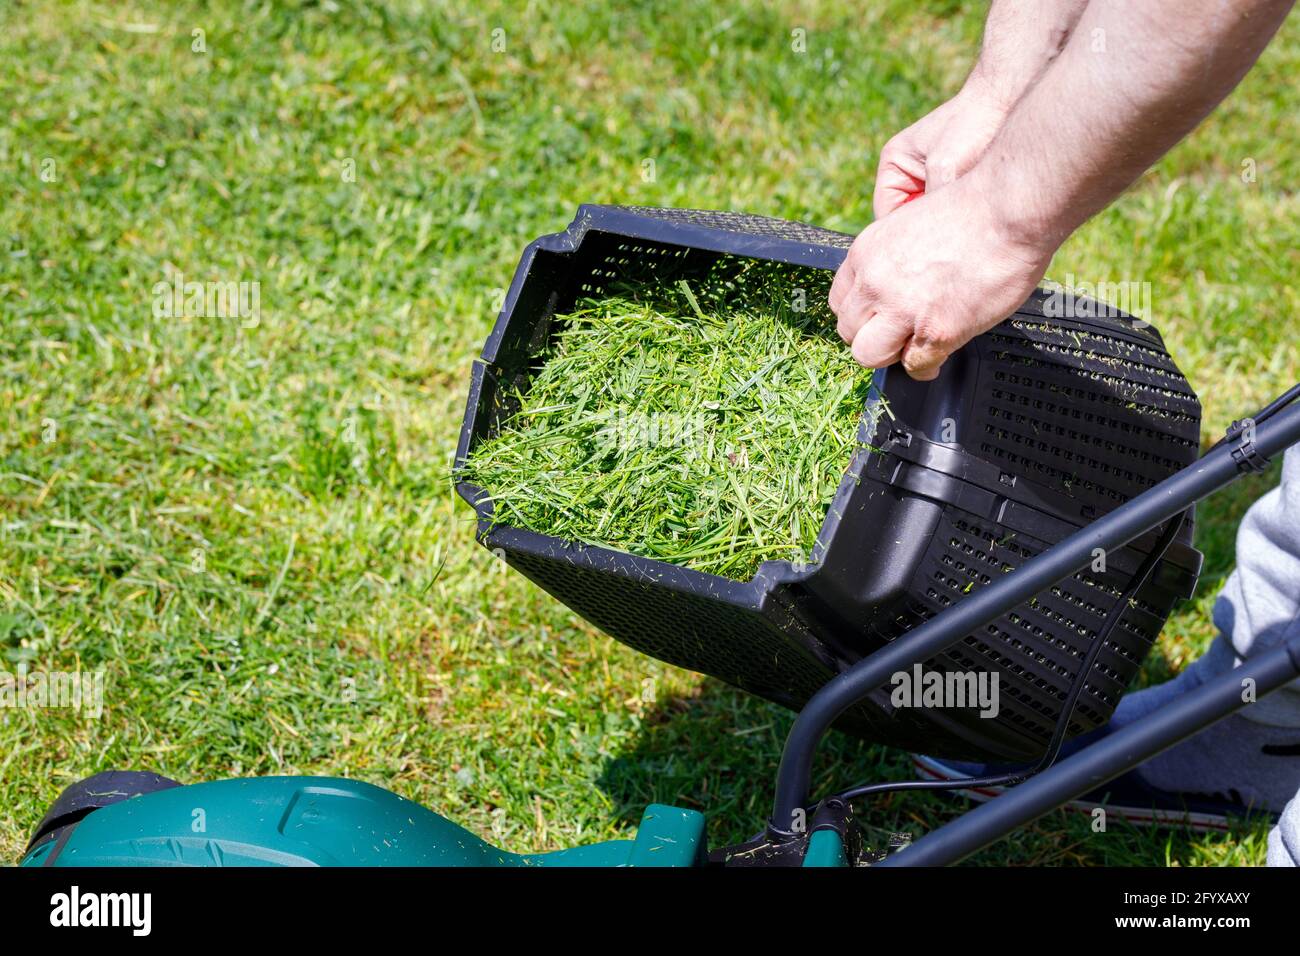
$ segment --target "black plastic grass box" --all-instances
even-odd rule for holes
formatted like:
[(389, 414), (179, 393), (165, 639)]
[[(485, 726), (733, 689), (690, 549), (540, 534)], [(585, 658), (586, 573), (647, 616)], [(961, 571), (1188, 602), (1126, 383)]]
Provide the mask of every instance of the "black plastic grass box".
[[(858, 435), (863, 446), (848, 463), (808, 562), (766, 561), (746, 583), (494, 523), (491, 501), (481, 487), (461, 481), (457, 491), (477, 510), (479, 541), (594, 625), (627, 645), (672, 664), (707, 674), (794, 709), (835, 674), (1192, 461), (1199, 453), (1200, 403), (1151, 325), (1095, 307), (1077, 310), (1100, 317), (1048, 318), (1041, 289), (1014, 314), (955, 354), (934, 383), (915, 383), (898, 366), (877, 372)], [(837, 269), (853, 237), (809, 225), (729, 212), (583, 205), (568, 230), (536, 239), (524, 252), (499, 317), (472, 374), (456, 465), (510, 414), (509, 392), (524, 387), (555, 322), (579, 297), (598, 296), (611, 280), (662, 283), (702, 275), (725, 257), (761, 259), (826, 270)], [(893, 708), (887, 686), (843, 716), (837, 727), (881, 743), (955, 758), (1031, 760), (1042, 753), (1084, 654), (1155, 538), (1150, 534), (1106, 558), (1104, 571), (1075, 574), (927, 663), (926, 669), (998, 674), (1000, 713), (984, 720), (976, 709)], [(1092, 668), (1069, 730), (1072, 737), (1105, 723), (1157, 637), (1175, 601), (1192, 594), (1200, 568), (1189, 523), (1124, 614)]]

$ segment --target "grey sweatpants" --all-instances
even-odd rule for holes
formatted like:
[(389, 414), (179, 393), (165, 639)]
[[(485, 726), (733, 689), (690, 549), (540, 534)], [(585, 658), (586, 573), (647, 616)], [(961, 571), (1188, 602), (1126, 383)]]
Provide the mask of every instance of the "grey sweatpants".
[[(1220, 634), (1209, 654), (1228, 658), (1228, 650), (1236, 663), (1273, 647), (1300, 630), (1300, 447), (1291, 447), (1284, 455), (1282, 483), (1254, 504), (1243, 519), (1236, 539), (1236, 567), (1215, 604), (1213, 617)], [(1239, 711), (1246, 718), (1277, 727), (1300, 728), (1300, 681), (1296, 681)], [(1268, 866), (1300, 866), (1300, 794), (1287, 805), (1278, 826), (1269, 834)]]

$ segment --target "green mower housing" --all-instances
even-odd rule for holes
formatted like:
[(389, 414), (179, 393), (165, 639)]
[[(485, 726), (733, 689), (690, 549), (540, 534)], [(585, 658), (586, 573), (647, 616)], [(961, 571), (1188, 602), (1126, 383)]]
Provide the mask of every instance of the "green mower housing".
[(181, 787), (164, 780), (164, 789), (135, 793), (131, 778), (156, 778), (152, 775), (107, 772), (73, 785), (62, 799), (103, 804), (86, 810), (82, 805), (40, 827), (22, 862), (23, 866), (353, 866), (554, 867), (596, 866), (689, 867), (706, 862), (705, 818), (696, 811), (654, 804), (646, 808), (634, 839), (610, 841), (548, 853), (516, 854), (500, 850), (435, 812), (380, 787), (348, 779), (321, 777), (277, 777), (223, 780)]

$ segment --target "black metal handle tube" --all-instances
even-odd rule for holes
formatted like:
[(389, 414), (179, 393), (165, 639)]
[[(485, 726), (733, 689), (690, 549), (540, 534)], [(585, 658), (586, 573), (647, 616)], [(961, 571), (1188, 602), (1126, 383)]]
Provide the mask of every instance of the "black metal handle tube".
[[(841, 712), (887, 682), (892, 674), (922, 662), (1054, 584), (1089, 565), (1096, 549), (1116, 550), (1241, 475), (1233, 454), (1239, 443), (1227, 443), (1046, 550), (1010, 574), (950, 608), (830, 680), (804, 705), (791, 729), (782, 754), (770, 827), (776, 832), (790, 833), (796, 812), (807, 803), (813, 756), (823, 735)], [(1300, 402), (1284, 409), (1254, 428), (1254, 447), (1258, 454), (1269, 458), (1300, 440)]]
[(1062, 804), (1101, 785), (1243, 706), (1243, 680), (1254, 679), (1256, 695), (1262, 696), (1300, 676), (1300, 635), (1284, 644), (1258, 656), (1186, 694), (1152, 714), (1108, 736), (1022, 784), (936, 830), (879, 864), (890, 866), (937, 866), (953, 864)]

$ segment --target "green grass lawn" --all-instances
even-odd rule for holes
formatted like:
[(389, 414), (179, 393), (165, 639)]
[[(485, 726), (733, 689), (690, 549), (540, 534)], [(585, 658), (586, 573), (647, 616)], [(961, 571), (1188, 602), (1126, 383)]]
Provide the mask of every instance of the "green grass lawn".
[[(713, 841), (741, 841), (760, 826), (789, 713), (637, 654), (606, 638), (474, 544), (471, 516), (448, 481), (469, 370), (524, 244), (564, 226), (582, 201), (741, 209), (856, 231), (868, 222), (875, 153), (891, 134), (954, 91), (973, 59), (984, 8), (948, 2), (739, 3), (255, 2), (136, 4), (34, 0), (0, 10), (0, 160), (0, 664), (107, 672), (106, 712), (97, 721), (63, 710), (0, 710), (0, 860), (16, 860), (30, 830), (63, 785), (106, 767), (151, 769), (188, 782), (233, 775), (336, 773), (375, 782), (431, 806), (511, 850), (530, 852), (625, 834), (651, 799), (708, 810)], [(1050, 276), (1152, 283), (1152, 315), (1205, 402), (1206, 440), (1300, 376), (1296, 89), (1300, 50), (1295, 18), (1217, 116), (1060, 251)], [(1208, 837), (1088, 828), (1087, 821), (1055, 813), (975, 859), (986, 864), (1258, 864), (1266, 828)], [(1235, 522), (1277, 473), (1209, 501), (1196, 531), (1208, 564), (1198, 596), (1173, 618), (1141, 679), (1165, 680), (1207, 645), (1213, 597), (1231, 566)], [(155, 317), (153, 288), (179, 270), (187, 279), (260, 282), (260, 320)], [(904, 756), (838, 736), (823, 749), (817, 786), (909, 774)], [(898, 794), (863, 807), (876, 825), (920, 833), (959, 812), (960, 801)], [(792, 30), (806, 30), (806, 53), (792, 50)]]

